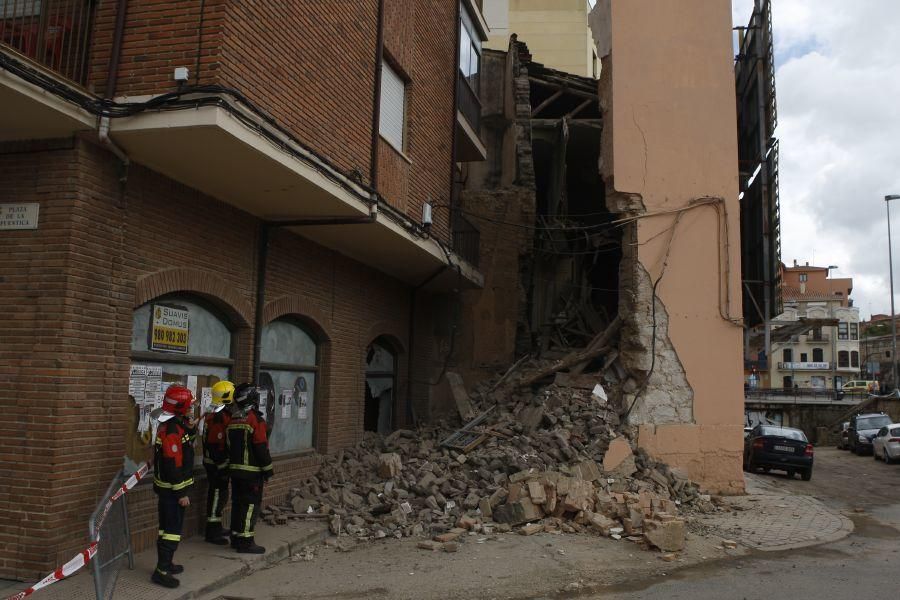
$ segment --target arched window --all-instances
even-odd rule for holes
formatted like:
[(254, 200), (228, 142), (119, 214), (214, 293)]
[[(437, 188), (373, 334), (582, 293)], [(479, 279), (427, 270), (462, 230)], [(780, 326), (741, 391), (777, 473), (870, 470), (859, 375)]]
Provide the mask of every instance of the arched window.
[(271, 425), (270, 449), (273, 454), (281, 454), (309, 449), (314, 446), (314, 415), (319, 354), (319, 346), (316, 340), (299, 321), (289, 318), (282, 318), (267, 324), (262, 330), (260, 385), (266, 398), (260, 400), (265, 409), (267, 423)]
[(375, 431), (382, 434), (390, 433), (393, 427), (393, 410), (396, 392), (397, 355), (385, 339), (379, 338), (369, 346), (366, 356), (366, 382), (364, 414), (364, 431)]
[(851, 367), (857, 368), (860, 366), (859, 359), (859, 352), (857, 351), (852, 351), (851, 354)]
[(824, 362), (824, 353), (822, 348), (813, 348), (812, 354), (813, 362)]
[(850, 353), (847, 351), (838, 351), (838, 368), (848, 368), (850, 365)]
[[(216, 382), (230, 378), (233, 363), (232, 352), (232, 331), (230, 323), (209, 303), (196, 297), (184, 295), (171, 295), (156, 299), (135, 309), (133, 314), (129, 390), (136, 421), (134, 428), (147, 444), (153, 425), (151, 414), (162, 405), (162, 397), (169, 385), (179, 383), (191, 389), (196, 399), (193, 417), (198, 418), (207, 409), (211, 398), (211, 388)], [(139, 458), (132, 446), (133, 439), (129, 439), (128, 456), (137, 463)], [(198, 438), (197, 462), (202, 459)]]

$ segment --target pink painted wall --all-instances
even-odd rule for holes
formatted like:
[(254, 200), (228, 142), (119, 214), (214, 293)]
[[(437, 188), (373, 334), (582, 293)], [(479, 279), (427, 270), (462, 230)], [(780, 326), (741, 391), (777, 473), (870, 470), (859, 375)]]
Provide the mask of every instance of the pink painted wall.
[[(710, 205), (683, 213), (672, 240), (667, 269), (657, 292), (669, 315), (669, 336), (694, 393), (693, 423), (641, 424), (639, 443), (661, 459), (684, 468), (711, 490), (739, 492), (744, 488), (741, 461), (743, 413), (742, 364), (742, 327), (722, 317), (741, 318), (738, 175), (730, 0), (600, 0), (592, 23), (605, 12), (611, 52), (603, 64), (608, 69), (606, 135), (611, 136), (604, 159), (615, 192), (639, 195), (648, 214), (680, 208), (701, 197), (725, 198), (721, 219)], [(639, 260), (655, 282), (661, 271), (675, 217), (670, 214), (641, 219), (638, 226)]]

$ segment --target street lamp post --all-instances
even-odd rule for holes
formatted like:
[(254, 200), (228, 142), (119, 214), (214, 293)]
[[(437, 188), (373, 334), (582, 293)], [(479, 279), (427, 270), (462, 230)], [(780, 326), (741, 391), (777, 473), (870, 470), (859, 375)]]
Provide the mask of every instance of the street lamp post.
[(896, 340), (897, 336), (896, 329), (894, 297), (893, 271), (892, 262), (891, 228), (890, 213), (890, 201), (900, 199), (900, 195), (886, 195), (885, 199), (887, 210), (888, 240), (889, 244), (889, 259), (890, 281), (891, 307), (892, 341), (892, 384), (896, 389), (897, 385), (897, 376), (898, 372), (897, 365), (897, 344)]

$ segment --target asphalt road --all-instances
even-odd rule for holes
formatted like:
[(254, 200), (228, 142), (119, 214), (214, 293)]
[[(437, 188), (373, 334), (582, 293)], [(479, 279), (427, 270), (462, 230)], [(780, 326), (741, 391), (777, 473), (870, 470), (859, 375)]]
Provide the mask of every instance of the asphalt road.
[(693, 535), (676, 563), (665, 563), (656, 553), (628, 547), (630, 543), (590, 536), (557, 535), (470, 537), (456, 553), (426, 552), (416, 548), (416, 539), (362, 544), (345, 553), (319, 547), (313, 560), (283, 563), (240, 579), (203, 599), (293, 600), (340, 599), (490, 600), (601, 599), (781, 600), (883, 598), (900, 598), (900, 465), (890, 466), (834, 449), (820, 449), (817, 454), (813, 479), (807, 482), (777, 474), (762, 476), (772, 486), (814, 497), (851, 517), (857, 529), (851, 536), (831, 544), (780, 552), (751, 551), (742, 547), (724, 554), (717, 538)]
[(816, 449), (816, 460), (813, 478), (809, 483), (777, 474), (768, 475), (767, 479), (776, 487), (816, 497), (831, 507), (843, 510), (855, 523), (857, 531), (841, 541), (818, 547), (774, 553), (756, 553), (738, 560), (684, 569), (672, 575), (658, 577), (584, 596), (606, 600), (658, 599), (725, 600), (769, 600), (776, 598), (831, 600), (854, 598), (900, 598), (900, 465), (884, 465), (868, 456), (860, 457), (831, 448)]

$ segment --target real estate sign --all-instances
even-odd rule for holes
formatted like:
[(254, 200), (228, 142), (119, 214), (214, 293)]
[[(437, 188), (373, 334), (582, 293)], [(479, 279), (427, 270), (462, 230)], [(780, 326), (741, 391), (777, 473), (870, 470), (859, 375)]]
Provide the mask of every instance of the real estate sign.
[(152, 310), (149, 346), (151, 351), (168, 352), (187, 354), (189, 337), (189, 310), (183, 307), (161, 304), (153, 304)]

